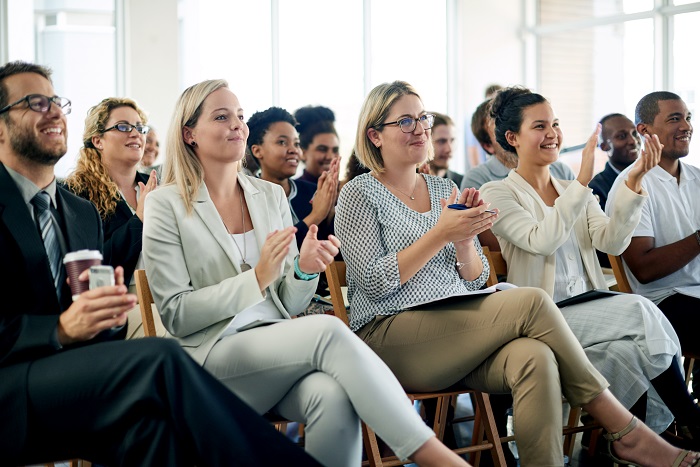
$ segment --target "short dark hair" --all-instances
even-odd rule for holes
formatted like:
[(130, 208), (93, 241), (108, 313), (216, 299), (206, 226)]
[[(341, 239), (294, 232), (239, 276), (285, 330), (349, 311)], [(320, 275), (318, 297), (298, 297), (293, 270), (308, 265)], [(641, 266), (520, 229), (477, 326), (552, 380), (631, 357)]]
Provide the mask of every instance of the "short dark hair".
[(330, 133), (338, 136), (337, 132), (334, 125), (335, 116), (332, 110), (323, 106), (306, 106), (296, 110), (294, 116), (297, 122), (296, 127), (300, 137), (300, 145), (303, 150), (307, 149), (312, 142), (316, 135)]
[(605, 132), (605, 125), (607, 121), (613, 118), (620, 118), (618, 117), (627, 118), (625, 115), (618, 113), (612, 113), (604, 116), (599, 122), (602, 128), (601, 129), (601, 137), (599, 143), (601, 144), (605, 141), (606, 137)]
[(648, 124), (652, 124), (659, 111), (658, 102), (664, 100), (681, 100), (681, 97), (674, 93), (666, 91), (657, 91), (645, 95), (638, 103), (635, 109), (635, 126), (641, 123)]
[(516, 149), (508, 143), (505, 135), (507, 131), (518, 132), (522, 124), (524, 111), (527, 107), (548, 101), (541, 95), (521, 86), (515, 86), (506, 88), (500, 91), (494, 98), (491, 105), (491, 116), (495, 119), (496, 135), (496, 140), (501, 145), (504, 150), (517, 154)]
[(262, 144), (264, 136), (271, 125), (278, 122), (285, 122), (290, 123), (293, 127), (297, 123), (294, 117), (285, 109), (277, 107), (271, 107), (266, 110), (254, 113), (247, 122), (249, 129), (249, 136), (247, 141), (247, 145), (249, 149), (254, 145), (258, 145)]
[[(52, 72), (50, 68), (44, 66), (22, 61), (13, 61), (15, 62), (10, 62), (0, 67), (0, 108), (3, 108), (9, 104), (9, 91), (5, 84), (5, 79), (11, 76), (22, 73), (35, 73), (42, 76), (51, 82), (51, 76)], [(4, 113), (1, 117), (5, 119), (9, 118), (7, 113)]]
[(471, 119), (471, 132), (482, 146), (486, 145), (493, 144), (488, 131), (484, 128), (490, 113), (490, 106), (493, 99), (491, 98), (481, 103), (475, 110)]

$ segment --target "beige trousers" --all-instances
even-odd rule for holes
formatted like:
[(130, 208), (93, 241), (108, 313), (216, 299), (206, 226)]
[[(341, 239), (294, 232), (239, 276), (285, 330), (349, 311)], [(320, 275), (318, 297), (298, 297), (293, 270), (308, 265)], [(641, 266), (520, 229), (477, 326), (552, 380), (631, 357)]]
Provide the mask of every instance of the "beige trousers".
[(607, 387), (607, 382), (591, 364), (551, 298), (541, 289), (524, 287), (481, 296), (423, 306), (391, 316), (378, 316), (357, 333), (390, 367), (406, 390), (426, 392), (443, 389), (457, 383), (489, 393), (512, 393), (514, 401), (514, 425), (522, 466), (562, 466), (562, 392), (573, 407), (591, 401)]

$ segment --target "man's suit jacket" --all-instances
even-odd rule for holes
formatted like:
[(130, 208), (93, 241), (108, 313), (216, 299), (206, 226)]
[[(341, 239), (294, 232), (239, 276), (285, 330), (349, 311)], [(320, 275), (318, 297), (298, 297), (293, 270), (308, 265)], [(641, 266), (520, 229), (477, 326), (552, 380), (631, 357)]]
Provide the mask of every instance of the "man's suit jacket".
[[(143, 224), (136, 214), (132, 213), (128, 203), (120, 196), (117, 200), (116, 211), (103, 221), (104, 237), (104, 263), (116, 267), (121, 265), (124, 269), (124, 279), (126, 285), (130, 284), (137, 262), (142, 250), (142, 242)], [(137, 172), (135, 182), (148, 183), (148, 176)], [(87, 194), (83, 193), (76, 194), (88, 200)]]
[[(0, 395), (0, 414), (3, 420), (0, 426), (0, 438), (5, 445), (22, 445), (26, 433), (27, 411), (27, 376), (31, 361), (58, 352), (55, 338), (59, 314), (71, 304), (71, 293), (65, 283), (62, 293), (62, 304), (58, 300), (42, 239), (16, 184), (0, 162), (0, 256), (2, 260), (0, 271), (0, 294), (3, 298), (0, 307)], [(96, 209), (92, 204), (72, 194), (59, 186), (56, 193), (58, 210), (63, 220), (65, 241), (69, 252), (82, 249), (102, 250), (102, 225)]]
[[(237, 313), (264, 300), (264, 295), (260, 292), (254, 269), (244, 272), (240, 268), (241, 256), (229, 235), (203, 182), (197, 191), (192, 212), (188, 213), (176, 185), (163, 186), (149, 195), (146, 202), (143, 248), (144, 260), (151, 290), (164, 325), (197, 362), (203, 364), (211, 349)], [(238, 176), (249, 210), (258, 244), (262, 247), (269, 232), (292, 225), (290, 210), (284, 191), (280, 186), (239, 173)], [(280, 269), (280, 277), (266, 289), (283, 317), (288, 318), (303, 311), (313, 296), (318, 280), (302, 281), (294, 278), (293, 260), (298, 254), (296, 243), (292, 241), (286, 259)]]

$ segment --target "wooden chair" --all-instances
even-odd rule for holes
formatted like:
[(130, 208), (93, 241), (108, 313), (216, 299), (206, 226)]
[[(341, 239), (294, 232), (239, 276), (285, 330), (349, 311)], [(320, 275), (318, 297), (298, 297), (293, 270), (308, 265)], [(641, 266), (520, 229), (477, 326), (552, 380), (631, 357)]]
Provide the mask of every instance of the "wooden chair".
[[(571, 407), (569, 413), (567, 424), (563, 427), (564, 443), (564, 454), (571, 459), (573, 455), (576, 434), (585, 431), (596, 431), (597, 436), (591, 436), (591, 441), (589, 445), (589, 452), (593, 453), (599, 437), (601, 427), (597, 423), (593, 424), (580, 426), (581, 407)], [(489, 263), (490, 269), (489, 277), (487, 280), (487, 286), (494, 286), (498, 281), (496, 276), (503, 276), (507, 277), (507, 264), (502, 255), (501, 251), (492, 251), (487, 247), (483, 245), (482, 249)], [(514, 437), (501, 437), (502, 442), (511, 441)]]
[[(146, 274), (145, 270), (139, 269), (134, 272), (138, 300), (141, 312), (144, 329), (144, 333), (146, 337), (157, 337), (155, 322), (153, 314), (155, 311), (155, 305)], [(279, 432), (286, 433), (288, 420), (278, 415), (268, 413), (263, 415)]]
[(616, 256), (608, 254), (611, 266), (617, 282), (617, 288), (619, 292), (628, 293), (633, 293), (625, 272), (621, 256)]
[[(478, 466), (480, 451), (490, 450), (495, 466), (506, 466), (503, 450), (498, 434), (488, 395), (472, 389), (462, 389), (440, 391), (431, 393), (407, 393), (408, 398), (412, 401), (431, 399), (437, 399), (436, 417), (433, 423), (433, 428), (438, 439), (442, 440), (447, 426), (447, 414), (449, 406), (457, 395), (467, 393), (473, 393), (477, 402), (473, 441), (470, 447), (454, 449), (457, 454), (472, 453), (471, 462)], [(326, 274), (335, 316), (342, 320), (348, 326), (349, 321), (342, 291), (342, 287), (346, 286), (346, 264), (341, 261), (334, 261), (326, 268)], [(372, 466), (395, 466), (406, 464), (394, 456), (382, 457), (379, 450), (376, 434), (366, 424), (362, 422), (363, 439), (368, 461), (362, 464)], [(482, 441), (484, 433), (487, 441)]]
[[(620, 292), (633, 293), (632, 289), (630, 285), (623, 264), (622, 256), (616, 256), (608, 254), (609, 259), (616, 279), (618, 284), (618, 289)], [(695, 360), (700, 358), (700, 355), (696, 355), (686, 351), (683, 352), (684, 362), (684, 369), (686, 377), (686, 385), (689, 385)]]

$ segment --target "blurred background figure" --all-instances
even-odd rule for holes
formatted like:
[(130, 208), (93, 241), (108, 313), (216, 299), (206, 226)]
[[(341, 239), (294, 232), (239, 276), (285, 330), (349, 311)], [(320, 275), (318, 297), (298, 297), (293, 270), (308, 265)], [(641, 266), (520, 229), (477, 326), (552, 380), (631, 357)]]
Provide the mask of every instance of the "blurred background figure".
[(463, 175), (453, 171), (449, 170), (449, 162), (452, 157), (455, 140), (456, 129), (453, 121), (449, 116), (435, 112), (431, 112), (435, 117), (431, 135), (434, 152), (432, 159), (427, 162), (429, 173), (436, 176), (453, 180), (458, 187), (462, 182)]
[(301, 159), (305, 165), (304, 171), (298, 179), (316, 185), (321, 174), (330, 169), (332, 161), (339, 158), (339, 140), (337, 132), (334, 126), (335, 116), (331, 109), (321, 106), (306, 106), (295, 111), (294, 116), (297, 122), (296, 128), (299, 134), (301, 150)]
[(155, 129), (151, 125), (150, 129), (146, 136), (146, 142), (142, 159), (138, 169), (139, 172), (150, 176), (151, 170), (155, 170), (159, 182), (161, 180), (162, 172), (162, 164), (156, 164), (159, 153), (160, 143), (159, 145), (158, 135)]
[(641, 145), (641, 140), (635, 126), (631, 120), (622, 114), (616, 113), (604, 116), (600, 121), (602, 127), (599, 148), (608, 153), (608, 160), (603, 171), (597, 174), (588, 185), (600, 201), (601, 209), (605, 209), (608, 194), (619, 173), (636, 161)]
[[(467, 124), (466, 131), (466, 142), (467, 166), (465, 172), (487, 161), (488, 157), (488, 153), (484, 150), (477, 140), (468, 122)], [(484, 94), (484, 99), (491, 99), (497, 92), (504, 87), (495, 83), (486, 87)]]

